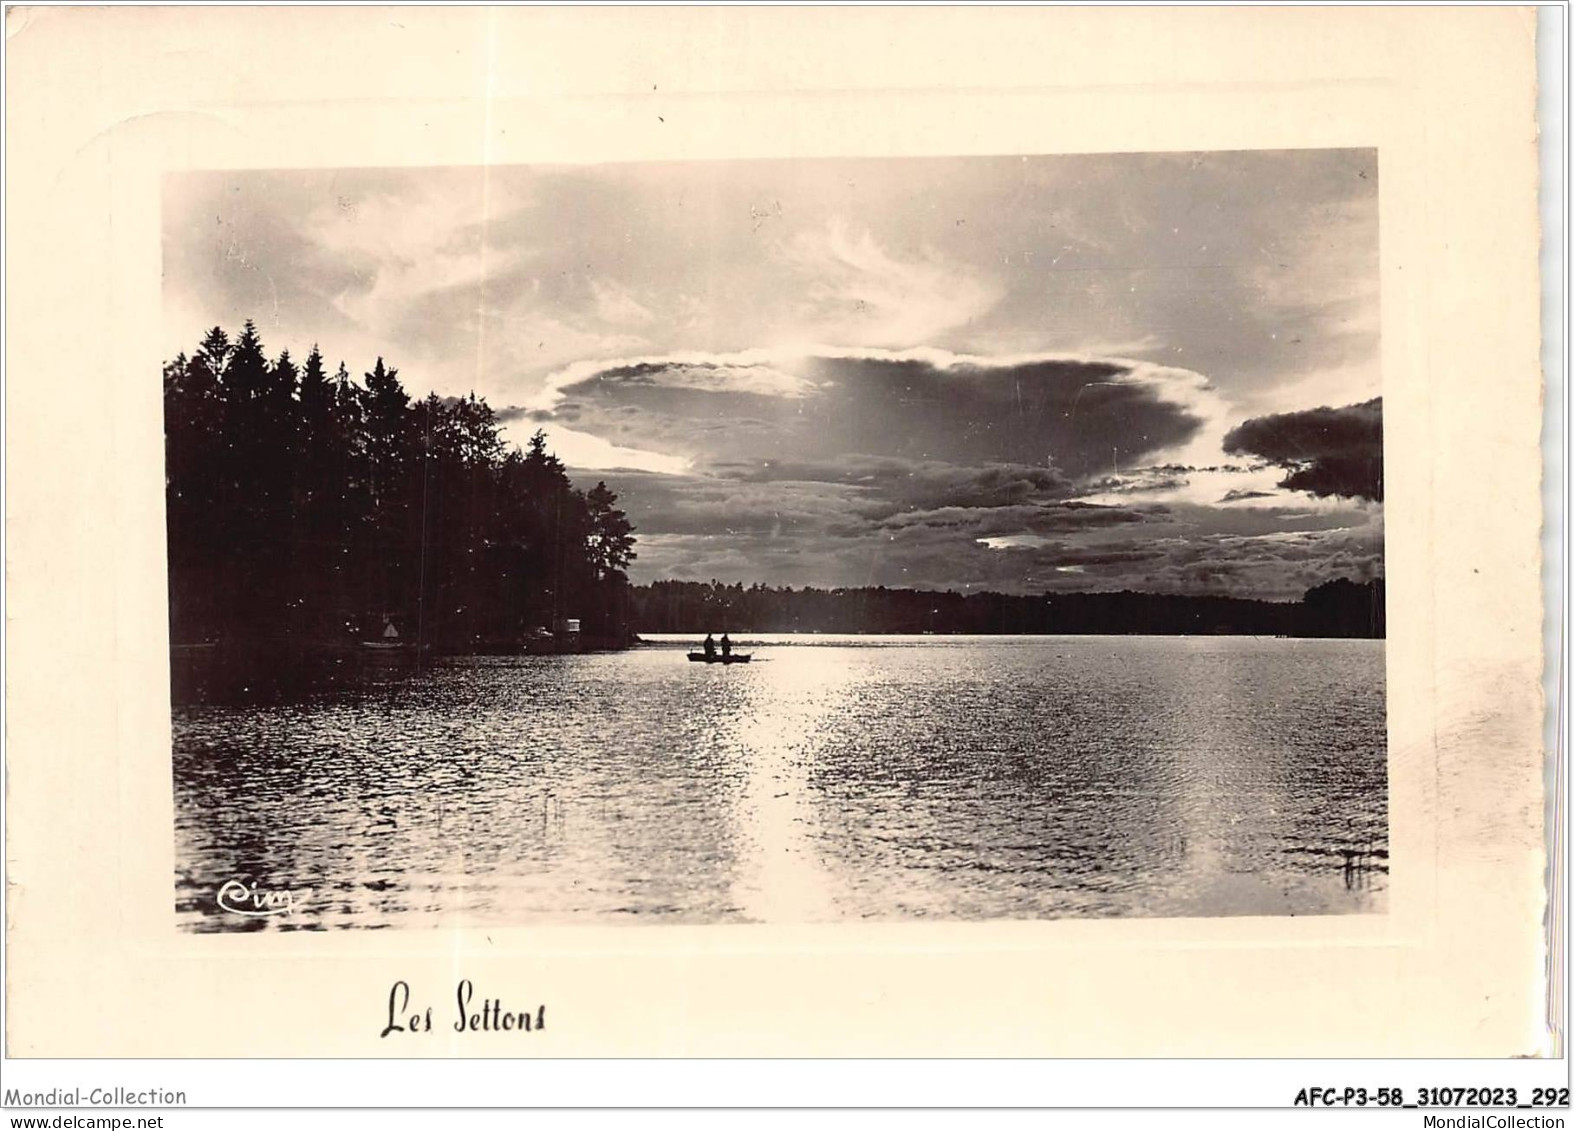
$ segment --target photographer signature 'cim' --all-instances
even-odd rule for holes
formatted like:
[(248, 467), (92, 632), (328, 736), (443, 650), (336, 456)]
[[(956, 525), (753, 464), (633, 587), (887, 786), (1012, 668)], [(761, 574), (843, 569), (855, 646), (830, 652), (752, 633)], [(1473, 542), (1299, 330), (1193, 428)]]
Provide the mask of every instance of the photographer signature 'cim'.
[(254, 881), (248, 884), (240, 880), (230, 880), (221, 886), (215, 899), (220, 909), (234, 914), (251, 917), (263, 917), (290, 914), (311, 895), (310, 889), (295, 890), (262, 888)]

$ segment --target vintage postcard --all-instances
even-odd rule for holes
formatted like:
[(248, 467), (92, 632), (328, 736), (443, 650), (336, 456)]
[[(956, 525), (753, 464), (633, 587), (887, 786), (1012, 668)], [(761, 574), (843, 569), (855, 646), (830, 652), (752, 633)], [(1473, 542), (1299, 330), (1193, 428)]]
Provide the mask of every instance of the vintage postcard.
[[(8, 12), (9, 106), (7, 1046), (12, 1056), (707, 1056), (1550, 1055), (1547, 1020), (1534, 19), (1519, 10), (626, 9), (14, 10)], [(115, 985), (116, 1017), (83, 1010)]]

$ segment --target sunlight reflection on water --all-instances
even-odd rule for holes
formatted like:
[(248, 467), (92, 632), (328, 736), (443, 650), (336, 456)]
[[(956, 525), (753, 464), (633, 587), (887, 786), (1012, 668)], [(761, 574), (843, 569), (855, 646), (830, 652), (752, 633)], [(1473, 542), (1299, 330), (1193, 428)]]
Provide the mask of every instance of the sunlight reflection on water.
[[(680, 922), (1316, 913), (1381, 910), (1388, 877), (1383, 643), (1236, 638), (755, 638), (756, 663), (729, 667), (687, 664), (678, 641), (618, 654), (444, 661), (423, 671), (290, 706), (184, 707), (174, 714), (178, 915), (185, 929), (222, 930), (611, 921)], [(214, 893), (232, 879), (307, 893), (291, 915), (244, 917), (220, 910)]]

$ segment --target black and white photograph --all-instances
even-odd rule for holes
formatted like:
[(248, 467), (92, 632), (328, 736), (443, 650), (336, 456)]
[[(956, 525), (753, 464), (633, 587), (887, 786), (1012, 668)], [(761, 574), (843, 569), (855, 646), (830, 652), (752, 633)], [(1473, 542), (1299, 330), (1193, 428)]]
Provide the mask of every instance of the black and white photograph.
[(1377, 152), (1309, 150), (182, 172), (163, 181), (163, 327), (176, 918), (187, 932), (586, 923), (639, 925), (1351, 914), (1385, 910), (1388, 834)]

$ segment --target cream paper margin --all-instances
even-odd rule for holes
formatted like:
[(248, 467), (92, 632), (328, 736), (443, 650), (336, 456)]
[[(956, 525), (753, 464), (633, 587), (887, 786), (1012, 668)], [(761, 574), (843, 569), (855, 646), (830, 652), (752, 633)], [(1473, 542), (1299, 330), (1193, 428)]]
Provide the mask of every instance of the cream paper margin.
[[(7, 12), (7, 917), (8, 1051), (15, 1056), (1464, 1056), (1544, 1053), (1539, 371), (1533, 10), (1527, 9), (463, 9), (12, 9)], [(159, 189), (162, 173), (187, 169), (1326, 147), (1379, 149), (1387, 487), (1388, 667), (1392, 828), (1389, 912), (1379, 916), (866, 926), (551, 928), (189, 937), (175, 932), (162, 506)], [(390, 983), (402, 977), (445, 1015), (460, 976), (516, 1005), (547, 1002), (549, 1028), (527, 1039), (486, 1033), (379, 1040)]]

